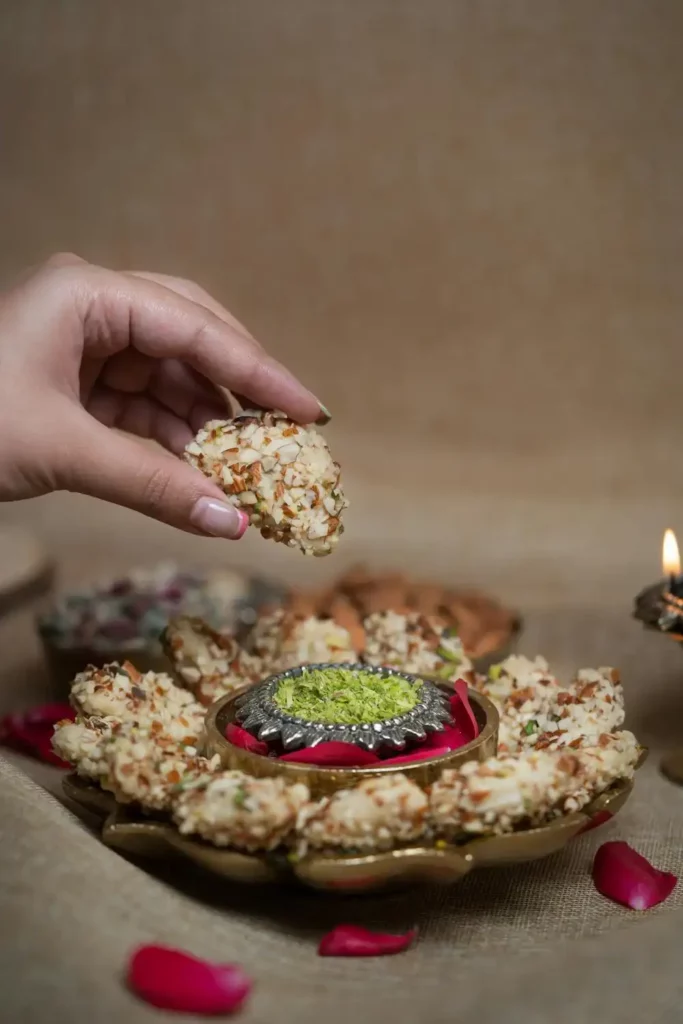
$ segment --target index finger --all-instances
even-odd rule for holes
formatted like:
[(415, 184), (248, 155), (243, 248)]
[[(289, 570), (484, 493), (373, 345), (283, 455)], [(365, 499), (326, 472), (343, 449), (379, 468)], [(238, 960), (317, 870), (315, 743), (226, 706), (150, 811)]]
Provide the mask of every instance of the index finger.
[(126, 271), (128, 275), (157, 283), (189, 299), (197, 304), (204, 306), (235, 329), (240, 334), (258, 344), (246, 327), (229, 312), (226, 308), (204, 289), (193, 281), (164, 274), (144, 271)]
[(215, 384), (245, 396), (260, 407), (280, 409), (300, 423), (325, 422), (330, 418), (319, 401), (294, 375), (247, 336), (206, 307), (154, 281), (92, 267), (90, 282), (92, 309), (88, 310), (88, 320), (104, 318), (106, 330), (99, 324), (92, 343), (99, 350), (93, 354), (110, 356), (130, 344), (146, 355), (156, 359), (173, 358), (187, 362)]

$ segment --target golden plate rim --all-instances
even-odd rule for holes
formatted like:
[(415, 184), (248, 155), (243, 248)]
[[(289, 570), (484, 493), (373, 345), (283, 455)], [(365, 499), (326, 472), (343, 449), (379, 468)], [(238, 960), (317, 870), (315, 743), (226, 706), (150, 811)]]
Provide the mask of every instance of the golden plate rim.
[[(496, 754), (500, 719), (498, 711), (491, 700), (471, 688), (467, 688), (470, 702), (477, 707), (483, 724), (477, 737), (469, 743), (445, 754), (405, 764), (360, 768), (319, 767), (276, 760), (233, 746), (225, 737), (217, 721), (233, 708), (240, 696), (251, 688), (248, 684), (215, 702), (207, 711), (204, 728), (203, 751), (207, 756), (218, 754), (223, 767), (240, 770), (255, 777), (274, 776), (285, 777), (288, 781), (305, 783), (314, 796), (328, 795), (336, 791), (353, 787), (364, 779), (397, 774), (403, 774), (421, 786), (429, 785), (447, 768), (455, 768), (470, 760), (483, 760)], [(441, 688), (453, 694), (453, 687), (442, 683)]]
[[(534, 828), (510, 833), (468, 838), (460, 843), (413, 843), (387, 851), (368, 853), (329, 853), (311, 852), (300, 858), (277, 854), (252, 853), (217, 847), (198, 839), (182, 835), (171, 822), (150, 819), (130, 805), (122, 805), (98, 786), (72, 773), (63, 778), (63, 788), (68, 798), (96, 813), (103, 819), (102, 839), (105, 844), (121, 852), (138, 856), (183, 858), (219, 877), (235, 882), (264, 883), (296, 881), (308, 887), (332, 893), (359, 893), (376, 891), (396, 885), (420, 882), (452, 884), (477, 868), (522, 863), (557, 853), (578, 835), (599, 823), (595, 818), (606, 812), (611, 818), (624, 806), (634, 787), (634, 780), (619, 780), (582, 810)], [(648, 752), (644, 749), (637, 768), (644, 762)]]

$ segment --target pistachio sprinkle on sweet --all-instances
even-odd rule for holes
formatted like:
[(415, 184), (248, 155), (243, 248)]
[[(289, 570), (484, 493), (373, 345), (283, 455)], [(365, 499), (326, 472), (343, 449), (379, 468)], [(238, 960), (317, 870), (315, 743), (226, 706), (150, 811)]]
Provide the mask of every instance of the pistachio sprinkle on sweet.
[(367, 671), (340, 668), (306, 670), (299, 676), (283, 680), (275, 692), (273, 699), (283, 712), (306, 720), (328, 724), (352, 725), (377, 722), (405, 714), (414, 709), (420, 700), (422, 685), (400, 677), (382, 676)]

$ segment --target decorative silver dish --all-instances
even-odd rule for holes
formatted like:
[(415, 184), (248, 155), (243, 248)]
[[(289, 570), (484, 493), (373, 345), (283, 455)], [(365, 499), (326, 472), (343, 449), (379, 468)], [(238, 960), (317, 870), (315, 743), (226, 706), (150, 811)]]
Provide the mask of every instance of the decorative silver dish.
[[(405, 748), (407, 741), (423, 741), (429, 732), (437, 732), (452, 721), (449, 709), (448, 696), (432, 682), (395, 669), (357, 664), (320, 663), (297, 667), (269, 678), (250, 688), (237, 703), (237, 719), (244, 729), (257, 735), (258, 739), (267, 742), (280, 741), (285, 749), (289, 751), (333, 741), (349, 743), (373, 752), (383, 746), (400, 750)], [(405, 714), (371, 723), (353, 724), (330, 724), (307, 720), (285, 713), (273, 699), (279, 686), (285, 680), (300, 677), (309, 672), (329, 669), (364, 672), (386, 679), (400, 678), (421, 689), (421, 697), (415, 707)]]

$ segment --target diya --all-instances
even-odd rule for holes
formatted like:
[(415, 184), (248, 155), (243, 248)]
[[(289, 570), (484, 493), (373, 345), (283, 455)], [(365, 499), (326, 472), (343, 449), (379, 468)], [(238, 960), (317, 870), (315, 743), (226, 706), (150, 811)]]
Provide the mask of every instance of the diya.
[[(634, 617), (643, 623), (646, 628), (653, 630), (679, 643), (683, 643), (683, 581), (678, 544), (675, 534), (671, 529), (667, 529), (664, 535), (662, 549), (663, 579), (643, 589), (635, 598)], [(660, 764), (661, 772), (673, 783), (683, 786), (683, 747), (664, 756)]]

